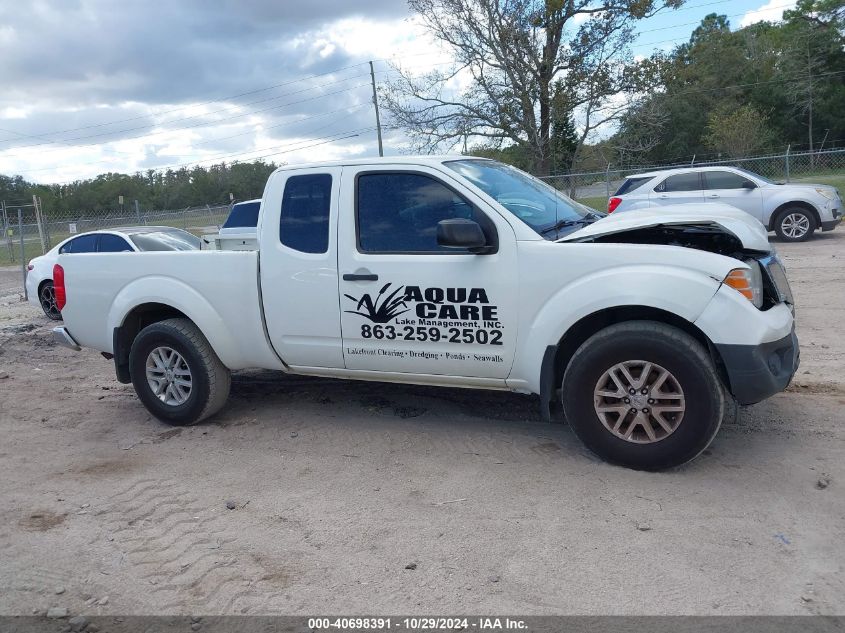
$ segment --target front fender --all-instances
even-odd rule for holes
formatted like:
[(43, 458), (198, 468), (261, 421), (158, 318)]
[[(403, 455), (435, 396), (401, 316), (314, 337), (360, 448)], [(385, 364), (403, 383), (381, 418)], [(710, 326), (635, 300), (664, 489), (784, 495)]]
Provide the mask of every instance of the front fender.
[(721, 282), (702, 272), (680, 267), (665, 267), (649, 264), (610, 268), (580, 278), (556, 291), (537, 312), (533, 319), (529, 319), (520, 329), (525, 335), (518, 349), (509, 381), (517, 382), (530, 392), (539, 394), (541, 390), (541, 369), (544, 355), (549, 346), (556, 346), (570, 328), (585, 317), (610, 308), (647, 307), (666, 311), (693, 323), (704, 310), (718, 290)]
[(142, 278), (129, 283), (119, 291), (112, 304), (108, 316), (108, 331), (113, 332), (114, 328), (122, 326), (127, 316), (136, 308), (144, 304), (155, 303), (166, 305), (180, 311), (193, 321), (205, 336), (223, 364), (230, 368), (242, 366), (243, 362), (235, 337), (223, 318), (210, 302), (188, 284), (171, 277), (157, 275)]

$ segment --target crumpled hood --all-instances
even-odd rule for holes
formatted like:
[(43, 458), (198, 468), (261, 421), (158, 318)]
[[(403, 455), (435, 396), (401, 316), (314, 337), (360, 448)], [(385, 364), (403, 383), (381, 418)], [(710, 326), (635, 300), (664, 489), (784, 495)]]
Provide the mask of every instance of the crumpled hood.
[(716, 226), (735, 236), (746, 249), (765, 252), (771, 251), (766, 229), (759, 221), (747, 213), (726, 204), (710, 203), (704, 204), (692, 203), (654, 207), (611, 214), (556, 241), (559, 242), (582, 241), (595, 237), (625, 232), (629, 230), (660, 226), (682, 226), (686, 225), (709, 226)]

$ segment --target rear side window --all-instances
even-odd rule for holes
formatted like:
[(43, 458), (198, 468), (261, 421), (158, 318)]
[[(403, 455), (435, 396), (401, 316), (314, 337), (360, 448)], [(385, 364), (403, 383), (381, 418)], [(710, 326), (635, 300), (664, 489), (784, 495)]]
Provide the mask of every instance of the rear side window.
[(258, 217), (260, 205), (260, 201), (253, 202), (239, 203), (233, 206), (222, 228), (253, 228), (257, 227)]
[(632, 192), (640, 187), (653, 178), (651, 177), (644, 177), (640, 178), (627, 178), (613, 195), (617, 196)]
[(696, 191), (702, 189), (699, 173), (694, 172), (674, 175), (667, 178), (655, 187), (655, 191), (664, 192), (673, 192)]
[(131, 252), (132, 249), (128, 242), (123, 238), (119, 236), (111, 234), (101, 234), (99, 241), (98, 252)]
[(749, 180), (745, 177), (731, 172), (721, 171), (709, 171), (703, 173), (707, 189), (713, 190), (718, 189), (743, 189), (743, 183)]
[(310, 175), (292, 176), (286, 182), (283, 196), (280, 221), (280, 242), (288, 247), (306, 253), (325, 253), (328, 249), (332, 178), (330, 174), (308, 174)]
[(60, 254), (71, 253), (89, 253), (96, 252), (97, 234), (90, 234), (80, 236), (66, 243), (60, 250)]
[(452, 254), (467, 252), (460, 249), (442, 247), (437, 242), (437, 223), (443, 220), (463, 218), (476, 220), (483, 228), (487, 222), (469, 202), (437, 180), (423, 174), (389, 173), (363, 174), (357, 178), (357, 215), (359, 250), (363, 252), (380, 253), (413, 253), (446, 252)]

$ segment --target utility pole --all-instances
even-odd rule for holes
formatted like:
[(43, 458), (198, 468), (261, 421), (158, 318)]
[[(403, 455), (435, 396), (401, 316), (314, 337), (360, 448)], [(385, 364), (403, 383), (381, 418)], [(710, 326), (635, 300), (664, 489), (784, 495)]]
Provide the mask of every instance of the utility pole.
[(813, 88), (812, 65), (810, 51), (810, 41), (808, 36), (806, 49), (807, 53), (808, 77), (809, 116), (808, 121), (809, 147), (811, 168), (813, 164)]
[(372, 98), (375, 110), (378, 140), (379, 156), (383, 158), (383, 150), (381, 126), (380, 121), (379, 110), (376, 86), (374, 73), (373, 62), (369, 61), (371, 76), (373, 96)]

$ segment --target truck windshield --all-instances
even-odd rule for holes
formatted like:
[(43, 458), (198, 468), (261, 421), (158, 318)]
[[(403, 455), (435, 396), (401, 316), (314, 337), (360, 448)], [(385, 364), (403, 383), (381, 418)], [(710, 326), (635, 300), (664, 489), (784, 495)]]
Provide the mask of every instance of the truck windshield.
[(544, 238), (553, 240), (599, 219), (604, 215), (571, 199), (546, 183), (517, 169), (498, 162), (486, 160), (469, 159), (452, 161), (443, 164), (458, 173), (491, 197)]

